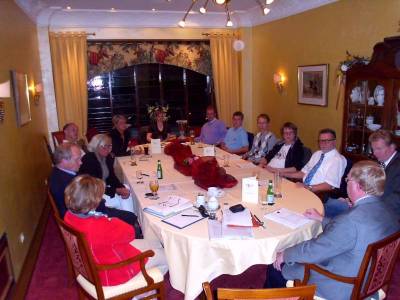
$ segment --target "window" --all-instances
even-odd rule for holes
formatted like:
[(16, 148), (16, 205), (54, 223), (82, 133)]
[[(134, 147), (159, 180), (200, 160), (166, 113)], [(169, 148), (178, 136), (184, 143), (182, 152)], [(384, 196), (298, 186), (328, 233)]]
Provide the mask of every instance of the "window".
[(97, 76), (88, 81), (88, 128), (95, 128), (100, 132), (107, 132), (112, 128), (111, 117), (116, 114), (121, 114), (126, 116), (131, 124), (139, 130), (142, 126), (147, 126), (151, 123), (147, 113), (147, 107), (156, 103), (169, 106), (169, 124), (172, 128), (176, 128), (176, 119), (188, 119), (190, 126), (201, 126), (205, 120), (205, 111), (207, 106), (213, 103), (213, 96), (210, 76), (204, 75), (191, 70), (176, 66), (164, 64), (150, 63), (130, 66)]

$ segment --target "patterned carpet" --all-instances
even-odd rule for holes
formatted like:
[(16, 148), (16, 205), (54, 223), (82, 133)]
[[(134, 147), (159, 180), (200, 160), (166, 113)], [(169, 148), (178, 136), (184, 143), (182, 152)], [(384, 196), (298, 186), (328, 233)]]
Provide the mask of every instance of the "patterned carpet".
[[(78, 299), (77, 288), (74, 283), (68, 284), (67, 267), (64, 246), (60, 236), (54, 219), (50, 215), (37, 262), (26, 297), (27, 300), (43, 300), (66, 299), (73, 300)], [(237, 276), (223, 275), (212, 281), (211, 285), (214, 290), (219, 287), (254, 288), (261, 288), (265, 280), (266, 265), (257, 265), (251, 267), (243, 273)], [(393, 282), (389, 291), (387, 299), (392, 300), (400, 299), (400, 260), (396, 267), (393, 278)], [(166, 279), (166, 298), (169, 300), (181, 300), (184, 298), (182, 293), (172, 288), (169, 282), (168, 273)]]

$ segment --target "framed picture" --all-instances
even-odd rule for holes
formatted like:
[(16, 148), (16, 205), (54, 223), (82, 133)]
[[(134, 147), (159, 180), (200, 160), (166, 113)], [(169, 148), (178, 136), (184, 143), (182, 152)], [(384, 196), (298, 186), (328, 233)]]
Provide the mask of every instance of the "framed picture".
[(13, 95), (15, 102), (16, 112), (17, 126), (20, 127), (26, 124), (31, 121), (31, 117), (29, 97), (29, 92), (27, 79), (27, 75), (25, 74), (14, 71), (11, 71), (12, 87)]
[(328, 102), (327, 96), (328, 88), (328, 67), (327, 63), (322, 65), (298, 66), (298, 103), (303, 104), (322, 106), (327, 106)]

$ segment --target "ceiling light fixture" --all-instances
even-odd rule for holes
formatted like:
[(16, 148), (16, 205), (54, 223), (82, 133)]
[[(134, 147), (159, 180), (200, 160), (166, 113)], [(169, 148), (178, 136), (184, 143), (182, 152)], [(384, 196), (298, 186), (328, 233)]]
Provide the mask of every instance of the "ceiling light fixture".
[(275, 1), (273, 0), (266, 0), (266, 4), (268, 5), (273, 3)]
[[(226, 19), (226, 26), (229, 27), (233, 27), (233, 22), (231, 18), (231, 14), (235, 13), (230, 11), (228, 6), (231, 1), (232, 0), (214, 0), (212, 1), (214, 4), (221, 5), (225, 5)], [(194, 5), (198, 0), (191, 0), (191, 3), (184, 16), (182, 20), (178, 23), (179, 27), (185, 27), (188, 14), (190, 13)], [(263, 14), (266, 15), (270, 12), (270, 10), (266, 5), (261, 2), (261, 0), (254, 0), (259, 6)], [(209, 0), (205, 0), (203, 6), (201, 6), (199, 10), (201, 14), (205, 14), (207, 11), (207, 6), (209, 2)], [(275, 0), (266, 0), (266, 4), (270, 4)]]

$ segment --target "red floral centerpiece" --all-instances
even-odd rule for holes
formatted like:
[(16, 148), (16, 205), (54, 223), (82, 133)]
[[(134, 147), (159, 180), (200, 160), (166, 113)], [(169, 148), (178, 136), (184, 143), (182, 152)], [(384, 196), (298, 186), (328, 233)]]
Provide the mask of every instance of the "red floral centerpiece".
[(191, 176), (191, 164), (195, 158), (195, 157), (192, 152), (190, 146), (181, 144), (178, 140), (176, 140), (172, 142), (165, 146), (164, 153), (173, 157), (174, 161), (174, 168), (183, 174), (187, 176)]

